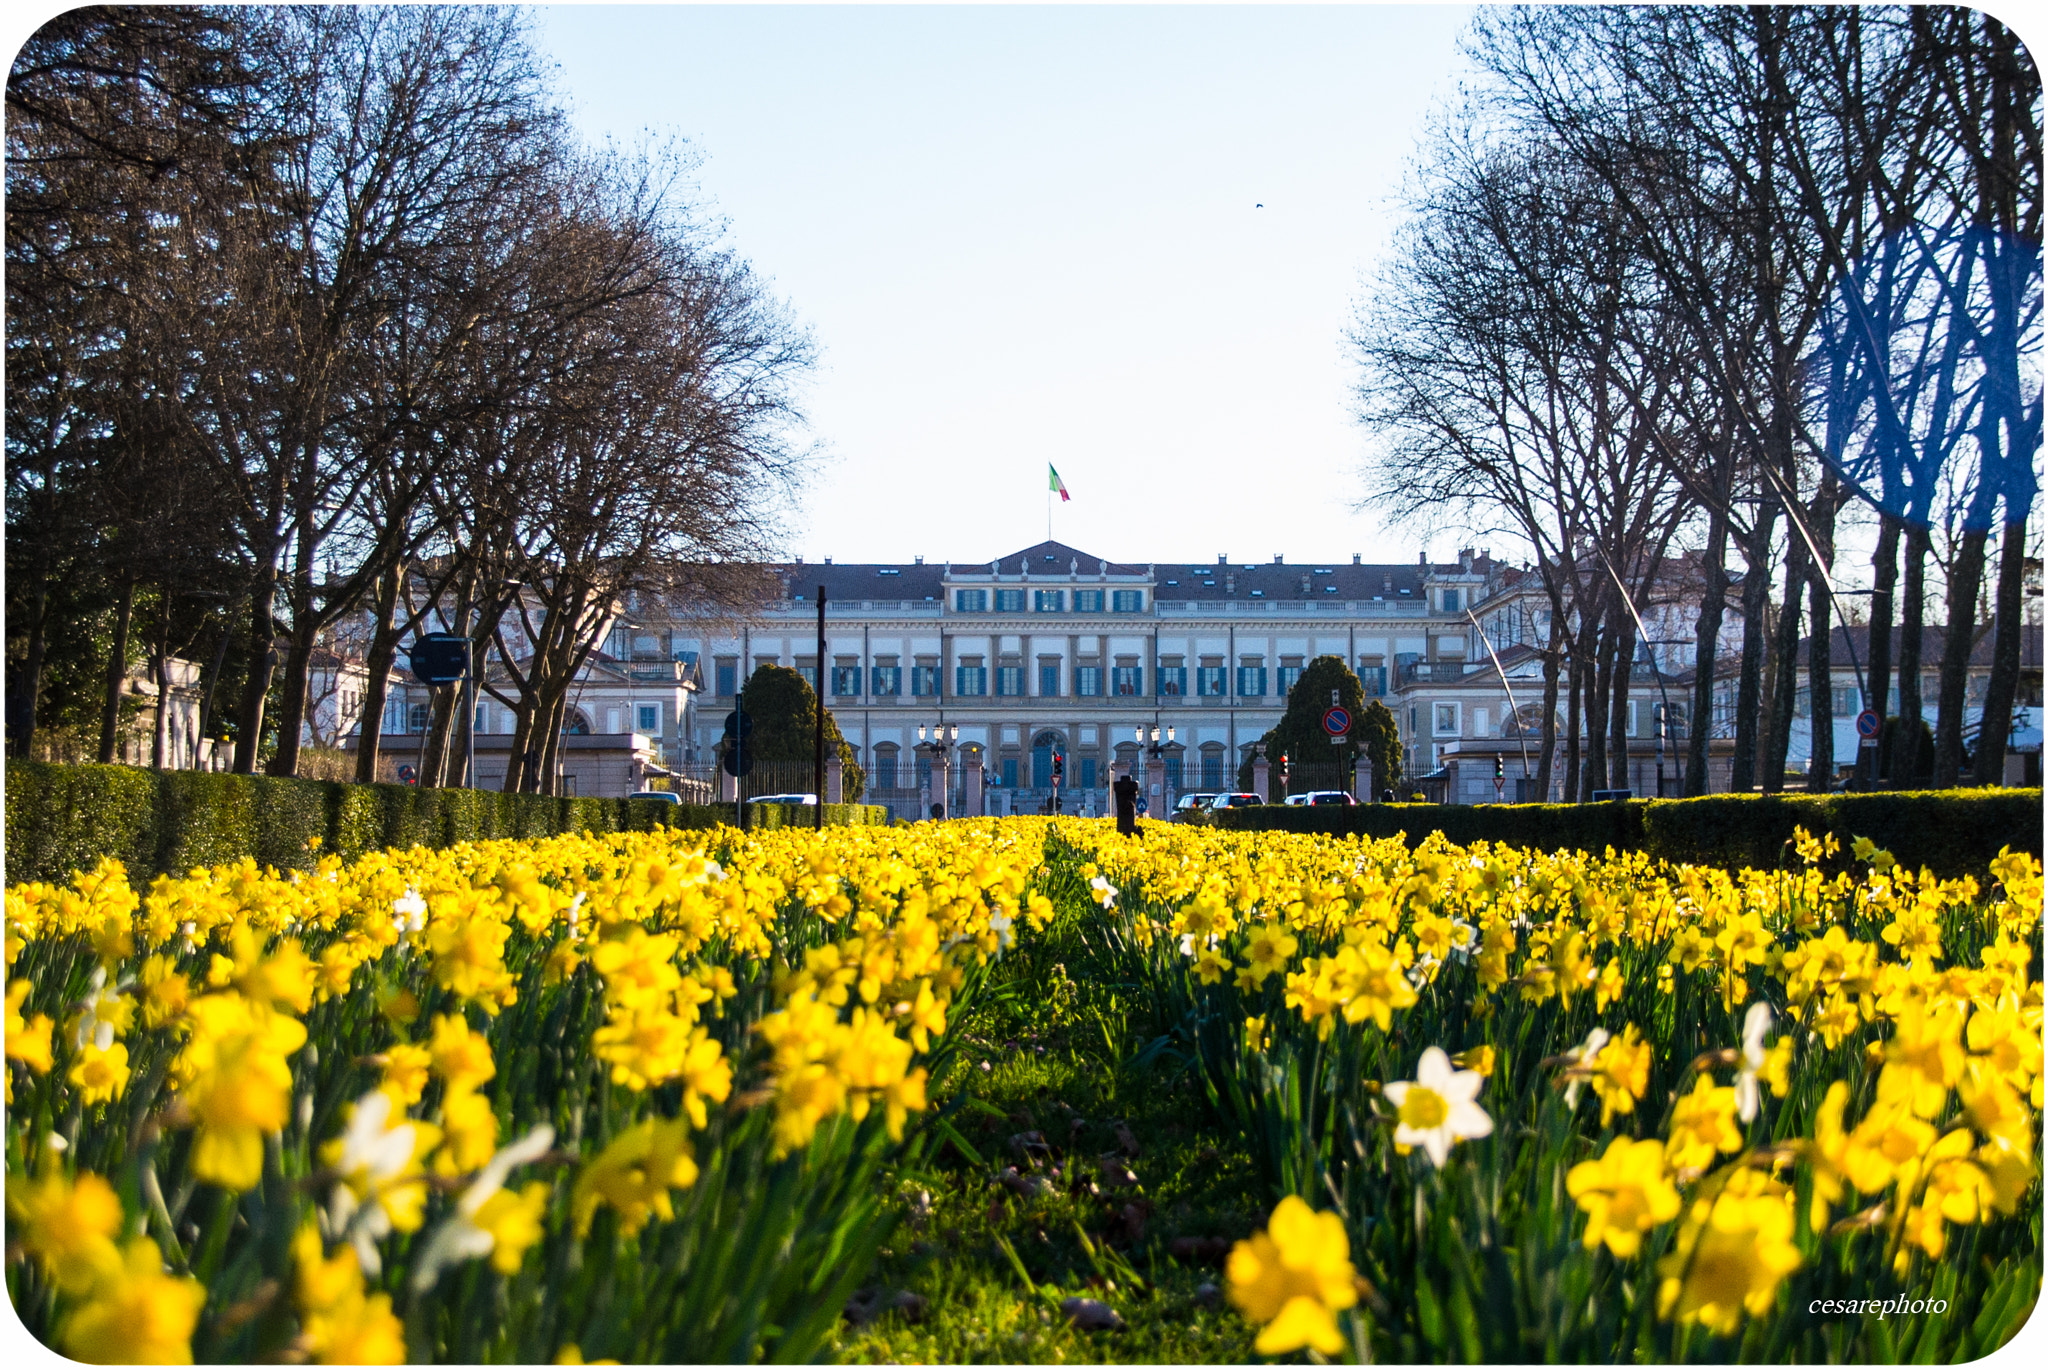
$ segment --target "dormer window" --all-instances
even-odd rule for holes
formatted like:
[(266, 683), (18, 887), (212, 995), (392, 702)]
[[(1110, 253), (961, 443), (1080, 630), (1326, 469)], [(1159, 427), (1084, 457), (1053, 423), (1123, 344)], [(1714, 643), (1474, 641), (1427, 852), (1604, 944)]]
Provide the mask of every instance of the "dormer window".
[(1254, 589), (1250, 591), (1250, 595), (1254, 597), (1264, 597), (1264, 591), (1259, 589)]
[(1442, 609), (1447, 612), (1458, 612), (1461, 606), (1459, 589), (1447, 588), (1441, 591), (1442, 599)]

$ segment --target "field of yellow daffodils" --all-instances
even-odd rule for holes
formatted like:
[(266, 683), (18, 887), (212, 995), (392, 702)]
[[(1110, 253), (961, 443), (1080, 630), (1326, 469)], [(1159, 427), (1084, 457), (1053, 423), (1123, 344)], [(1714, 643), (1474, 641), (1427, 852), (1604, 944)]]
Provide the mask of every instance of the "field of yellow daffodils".
[[(2040, 1286), (2041, 866), (2008, 854), (1977, 878), (1947, 882), (1805, 839), (1775, 872), (1672, 868), (1632, 857), (1143, 827), (1135, 840), (1098, 821), (1016, 819), (756, 834), (663, 831), (395, 851), (285, 875), (244, 862), (134, 886), (118, 865), (6, 890), (6, 1276), (14, 1308), (32, 1333), (74, 1359), (107, 1362), (705, 1362), (862, 1357), (1113, 1359), (1241, 1355), (1412, 1360), (1966, 1360), (2005, 1342), (2030, 1314)], [(1200, 1182), (1232, 1184), (1236, 1207), (1138, 1209), (1132, 1128), (1079, 1118), (1056, 1136), (1006, 1121), (1016, 1165), (967, 1135), (1013, 1115), (995, 1093), (1024, 1073), (1042, 1113), (1059, 1078), (1154, 1100), (1186, 1095)], [(1015, 1313), (1052, 1340), (1000, 1343), (948, 1329)], [(1129, 1147), (1090, 1162), (1079, 1140), (1099, 1130)], [(1214, 1243), (1215, 1281), (1174, 1272)], [(1215, 1343), (1158, 1338), (1226, 1318)], [(1167, 1219), (1226, 1233), (1163, 1241)], [(898, 1296), (865, 1285), (881, 1270), (907, 1284)]]
[(93, 1361), (721, 1361), (815, 1356), (886, 1227), (880, 1173), (913, 1161), (920, 1139), (905, 1134), (994, 955), (1052, 910), (1029, 890), (1044, 834), (982, 825), (758, 835), (651, 833), (391, 852), (283, 878), (245, 862), (134, 888), (111, 861), (61, 888), (30, 884), (6, 890), (8, 1277), (13, 1305), (32, 1332), (71, 1357)]
[(1113, 931), (1127, 975), (1147, 988), (1166, 1049), (1200, 1073), (1213, 1110), (1241, 1130), (1277, 1204), (1266, 1227), (1229, 1254), (1228, 1295), (1260, 1329), (1256, 1350), (1400, 1360), (1967, 1360), (2005, 1342), (2033, 1310), (2041, 1279), (2041, 866), (2031, 856), (2004, 854), (1982, 878), (1946, 881), (1904, 870), (1865, 842), (1846, 853), (1802, 835), (1783, 871), (1672, 869), (1639, 858), (1296, 837), (1155, 828), (1140, 842), (1072, 823), (1058, 835)]

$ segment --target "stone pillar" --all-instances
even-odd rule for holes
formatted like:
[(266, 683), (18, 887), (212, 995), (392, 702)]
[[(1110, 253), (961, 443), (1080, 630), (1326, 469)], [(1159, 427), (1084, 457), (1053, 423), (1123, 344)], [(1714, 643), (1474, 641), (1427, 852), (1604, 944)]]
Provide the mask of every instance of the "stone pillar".
[(1373, 766), (1369, 756), (1362, 751), (1356, 759), (1354, 771), (1354, 796), (1361, 803), (1374, 803), (1377, 797), (1374, 782)]
[(844, 802), (843, 761), (836, 749), (828, 747), (825, 762), (825, 793), (822, 797), (823, 802), (835, 804)]
[(718, 788), (717, 792), (719, 801), (728, 803), (737, 801), (738, 793), (738, 779), (730, 774), (720, 765), (717, 770)]
[(1265, 755), (1263, 744), (1254, 744), (1252, 771), (1252, 792), (1257, 793), (1263, 802), (1271, 802), (1269, 781), (1270, 777), (1270, 765)]
[[(933, 758), (930, 795), (925, 808), (925, 816), (931, 817), (931, 805), (948, 806), (950, 797), (950, 760), (947, 753), (937, 751)], [(952, 817), (948, 808), (942, 816)]]
[(1168, 817), (1165, 790), (1165, 765), (1163, 757), (1148, 757), (1145, 767), (1144, 795), (1148, 808), (1148, 817), (1163, 820)]
[(982, 817), (985, 813), (982, 753), (977, 749), (969, 749), (963, 757), (963, 786), (962, 817)]

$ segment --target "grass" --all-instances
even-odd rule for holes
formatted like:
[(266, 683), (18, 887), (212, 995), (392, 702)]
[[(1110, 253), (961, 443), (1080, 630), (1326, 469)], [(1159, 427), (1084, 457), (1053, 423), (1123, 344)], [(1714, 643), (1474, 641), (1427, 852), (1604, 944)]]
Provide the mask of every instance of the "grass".
[[(949, 1122), (972, 1155), (948, 1142), (920, 1173), (902, 1177), (893, 1196), (902, 1221), (831, 1349), (838, 1360), (865, 1363), (1239, 1363), (1254, 1360), (1253, 1330), (1221, 1297), (1223, 1257), (1231, 1243), (1262, 1226), (1268, 1209), (1252, 1158), (1234, 1131), (1210, 1112), (1199, 1079), (1170, 1056), (1146, 1055), (1150, 1008), (1108, 977), (1075, 920), (1062, 918), (1048, 938), (1005, 956), (996, 985), (963, 1028), (962, 1051), (931, 1097), (955, 1101)], [(1122, 1319), (1122, 1330), (1083, 1330), (1059, 1308), (1073, 1297), (1100, 1301)]]

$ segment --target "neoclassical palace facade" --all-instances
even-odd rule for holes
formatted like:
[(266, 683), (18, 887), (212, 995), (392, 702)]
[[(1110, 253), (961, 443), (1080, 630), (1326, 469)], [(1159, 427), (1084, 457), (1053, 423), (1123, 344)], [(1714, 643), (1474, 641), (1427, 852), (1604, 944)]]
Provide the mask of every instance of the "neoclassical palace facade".
[[(878, 793), (914, 791), (928, 771), (918, 729), (957, 728), (956, 748), (977, 750), (993, 807), (1030, 804), (1050, 787), (1053, 754), (1065, 757), (1064, 787), (1078, 798), (1107, 787), (1114, 762), (1138, 760), (1157, 728), (1170, 791), (1230, 788), (1240, 760), (1284, 712), (1288, 691), (1310, 659), (1332, 654), (1352, 665), (1371, 694), (1395, 706), (1420, 684), (1468, 694), (1483, 669), (1502, 694), (1468, 610), (1486, 591), (1491, 563), (1466, 551), (1452, 564), (1322, 563), (1121, 563), (1047, 541), (984, 563), (790, 564), (779, 567), (785, 597), (749, 625), (722, 636), (650, 624), (613, 639), (613, 656), (660, 655), (697, 662), (703, 685), (678, 740), (685, 763), (710, 757), (735, 691), (754, 668), (770, 663), (793, 667), (822, 685), (826, 701)], [(1431, 770), (1460, 738), (1499, 737), (1506, 705), (1458, 701), (1448, 710), (1398, 707), (1412, 770)], [(826, 602), (826, 659), (817, 660), (816, 600), (821, 586)]]

